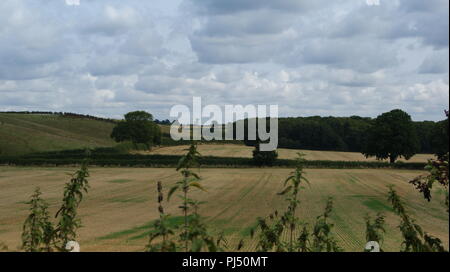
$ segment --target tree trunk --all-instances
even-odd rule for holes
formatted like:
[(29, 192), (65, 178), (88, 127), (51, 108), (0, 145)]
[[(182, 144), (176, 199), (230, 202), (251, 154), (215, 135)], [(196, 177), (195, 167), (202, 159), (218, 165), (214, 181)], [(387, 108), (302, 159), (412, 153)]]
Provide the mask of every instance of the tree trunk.
[(394, 164), (397, 158), (397, 156), (391, 155), (389, 157), (390, 161), (390, 164)]

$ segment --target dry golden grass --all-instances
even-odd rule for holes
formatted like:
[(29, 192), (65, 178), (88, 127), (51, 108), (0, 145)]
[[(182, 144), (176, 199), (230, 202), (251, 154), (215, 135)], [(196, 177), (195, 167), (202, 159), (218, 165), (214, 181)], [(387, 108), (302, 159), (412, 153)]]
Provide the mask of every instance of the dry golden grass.
[[(287, 149), (278, 149), (279, 159), (293, 159), (297, 158), (297, 153), (300, 152), (305, 154), (307, 160), (321, 160), (344, 161), (375, 161), (375, 158), (365, 158), (361, 153), (353, 152), (318, 151)], [(234, 157), (251, 157), (253, 148), (244, 145), (224, 144), (200, 144), (198, 149), (203, 156)], [(188, 146), (173, 146), (169, 147), (156, 148), (150, 152), (140, 152), (138, 153), (151, 154), (178, 155), (185, 154)], [(409, 160), (408, 162), (427, 162), (427, 160), (434, 157), (432, 154), (418, 154)]]
[[(364, 169), (350, 170), (311, 169), (306, 172), (312, 186), (301, 191), (301, 207), (298, 215), (307, 222), (312, 223), (317, 216), (321, 214), (327, 197), (335, 196), (335, 209), (333, 217), (339, 242), (348, 251), (361, 251), (365, 243), (365, 229), (364, 216), (368, 213), (374, 215), (379, 211), (386, 212), (388, 227), (384, 249), (398, 252), (401, 238), (397, 227), (399, 220), (391, 211), (386, 200), (388, 184), (394, 184), (406, 202), (409, 210), (426, 231), (442, 239), (448, 249), (449, 235), (448, 215), (441, 202), (443, 195), (439, 195), (429, 204), (407, 182), (422, 172), (416, 171), (388, 170), (370, 170)], [(79, 230), (79, 239), (83, 251), (142, 251), (147, 241), (146, 233), (149, 223), (158, 217), (156, 201), (156, 181), (162, 181), (166, 191), (180, 176), (172, 169), (132, 168), (92, 168), (90, 180), (91, 189), (82, 204), (79, 211), (84, 227)], [(200, 174), (208, 192), (194, 192), (191, 197), (207, 201), (200, 211), (217, 231), (224, 230), (231, 244), (235, 244), (249, 229), (254, 224), (256, 217), (269, 215), (274, 209), (283, 210), (286, 204), (276, 194), (280, 189), (284, 180), (289, 173), (289, 169), (268, 169), (201, 169)], [(76, 168), (24, 168), (0, 167), (0, 240), (6, 243), (11, 251), (19, 249), (22, 224), (28, 213), (25, 203), (37, 185), (42, 189), (44, 198), (50, 203), (50, 209), (53, 214), (60, 205), (63, 188), (68, 179), (67, 173), (73, 172)], [(178, 200), (175, 196), (166, 206), (166, 211), (174, 215), (179, 215)], [(248, 241), (245, 250), (254, 250), (255, 243)]]

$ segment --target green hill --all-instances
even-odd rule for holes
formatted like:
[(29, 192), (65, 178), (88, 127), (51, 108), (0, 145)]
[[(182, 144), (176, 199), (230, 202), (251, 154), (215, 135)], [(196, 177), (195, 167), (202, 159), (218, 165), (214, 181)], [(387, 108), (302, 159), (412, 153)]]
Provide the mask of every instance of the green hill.
[(100, 147), (115, 146), (114, 140), (110, 139), (110, 135), (115, 123), (87, 118), (74, 117), (55, 114), (28, 114), (0, 113), (0, 155), (17, 155), (35, 152), (52, 151), (90, 147)]

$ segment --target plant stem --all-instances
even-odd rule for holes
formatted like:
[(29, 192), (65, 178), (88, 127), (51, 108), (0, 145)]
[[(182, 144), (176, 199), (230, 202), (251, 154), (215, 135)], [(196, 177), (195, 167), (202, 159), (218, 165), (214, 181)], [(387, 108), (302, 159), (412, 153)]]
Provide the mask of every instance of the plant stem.
[(183, 187), (184, 195), (184, 222), (185, 234), (184, 232), (185, 238), (185, 252), (188, 252), (188, 238), (187, 240), (188, 232), (188, 228), (187, 209), (187, 194), (188, 190), (187, 181), (187, 176), (185, 176), (184, 181), (184, 189)]

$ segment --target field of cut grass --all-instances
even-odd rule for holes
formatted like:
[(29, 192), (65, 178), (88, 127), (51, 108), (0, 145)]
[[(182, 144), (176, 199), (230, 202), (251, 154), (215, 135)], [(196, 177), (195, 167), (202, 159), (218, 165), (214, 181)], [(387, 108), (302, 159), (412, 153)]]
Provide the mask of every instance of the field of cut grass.
[(110, 137), (114, 124), (107, 122), (88, 119), (71, 118), (57, 115), (31, 114), (10, 114), (0, 113), (0, 155), (17, 155), (35, 152), (56, 151), (58, 150), (112, 146), (115, 144)]
[[(307, 160), (321, 160), (344, 161), (375, 161), (375, 158), (365, 158), (361, 153), (353, 152), (320, 151), (285, 149), (278, 149), (279, 159), (293, 159), (297, 158), (297, 153), (300, 152), (305, 154)], [(198, 148), (199, 152), (204, 156), (231, 157), (252, 157), (253, 148), (244, 145), (224, 144), (200, 144)], [(152, 152), (140, 152), (138, 153), (151, 154), (174, 155), (184, 155), (188, 146), (172, 146), (168, 147), (155, 148)], [(407, 162), (427, 162), (427, 160), (434, 157), (432, 154), (417, 154)]]
[[(390, 251), (398, 251), (401, 237), (398, 229), (399, 219), (393, 212), (387, 200), (388, 184), (394, 184), (399, 194), (407, 203), (406, 207), (427, 232), (442, 239), (448, 249), (449, 237), (449, 225), (448, 216), (443, 205), (443, 191), (438, 190), (432, 202), (428, 203), (407, 181), (420, 174), (420, 171), (393, 170), (371, 170), (367, 169), (349, 170), (309, 169), (306, 174), (312, 184), (300, 192), (301, 207), (297, 214), (306, 222), (313, 223), (316, 217), (321, 214), (328, 196), (334, 196), (335, 208), (332, 218), (335, 224), (335, 232), (341, 246), (348, 251), (362, 251), (365, 243), (365, 226), (364, 217), (367, 213), (374, 215), (378, 212), (384, 212), (387, 217), (387, 231), (384, 249)], [(147, 236), (150, 225), (158, 217), (156, 198), (156, 181), (162, 181), (166, 191), (180, 177), (176, 171), (169, 169), (141, 168), (92, 168), (90, 180), (91, 189), (81, 205), (79, 212), (84, 226), (79, 232), (79, 241), (83, 251), (142, 251), (147, 242)], [(266, 216), (276, 209), (280, 211), (285, 208), (285, 204), (277, 193), (291, 170), (287, 169), (200, 169), (200, 175), (207, 192), (194, 192), (191, 197), (208, 202), (199, 210), (215, 232), (225, 231), (230, 245), (235, 246), (237, 242), (248, 234), (258, 216)], [(38, 185), (43, 192), (43, 196), (50, 204), (50, 210), (53, 215), (60, 204), (64, 185), (75, 168), (34, 168), (0, 167), (0, 240), (8, 245), (10, 250), (17, 250), (20, 243), (21, 228), (28, 212), (28, 207), (25, 203)], [(165, 210), (174, 216), (172, 224), (181, 222), (178, 199), (174, 197), (169, 203), (165, 202)], [(249, 251), (254, 250), (255, 242), (247, 240), (244, 250)]]

